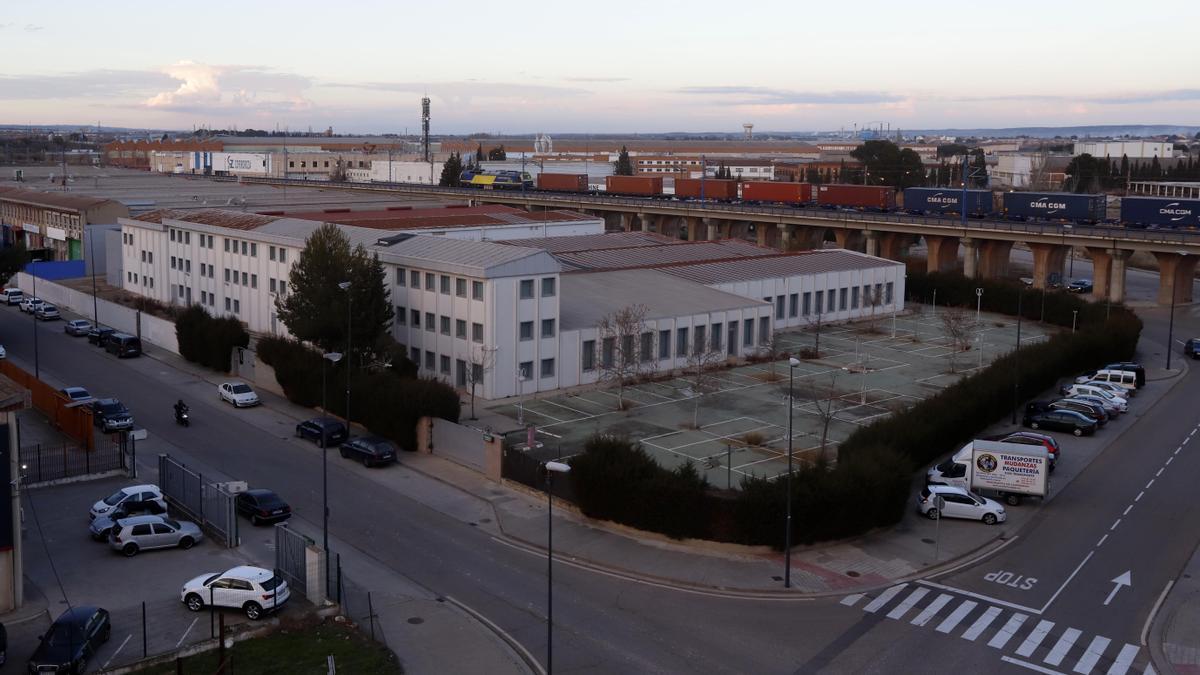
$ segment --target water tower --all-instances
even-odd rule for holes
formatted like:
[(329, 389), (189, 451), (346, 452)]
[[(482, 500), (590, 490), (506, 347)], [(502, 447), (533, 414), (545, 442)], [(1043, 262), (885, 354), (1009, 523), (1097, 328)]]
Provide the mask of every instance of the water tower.
[(751, 141), (752, 139), (754, 123), (743, 123), (744, 135), (744, 141)]

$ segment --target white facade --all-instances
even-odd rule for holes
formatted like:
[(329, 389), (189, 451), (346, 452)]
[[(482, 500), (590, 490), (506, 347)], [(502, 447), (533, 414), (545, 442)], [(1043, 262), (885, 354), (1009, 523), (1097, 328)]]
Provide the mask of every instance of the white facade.
[(371, 164), (369, 178), (370, 182), (390, 182), (424, 184), (436, 184), (440, 178), (441, 168), (432, 162), (414, 161), (401, 161), (373, 160)]
[(815, 325), (820, 314), (820, 321), (827, 323), (857, 320), (873, 316), (888, 316), (903, 309), (905, 269), (899, 265), (887, 265), (874, 268), (845, 270), (815, 274), (796, 275), (744, 281), (733, 281), (713, 284), (709, 287), (750, 298), (760, 298), (771, 305), (775, 328), (782, 329)]
[(1098, 158), (1109, 157), (1115, 160), (1125, 156), (1131, 159), (1168, 158), (1173, 156), (1173, 144), (1169, 142), (1134, 140), (1132, 141), (1112, 141), (1078, 142), (1074, 144), (1073, 154), (1077, 156), (1083, 154), (1088, 154)]
[(272, 155), (268, 153), (222, 152), (213, 152), (211, 158), (212, 171), (219, 175), (239, 175), (266, 176), (272, 174)]

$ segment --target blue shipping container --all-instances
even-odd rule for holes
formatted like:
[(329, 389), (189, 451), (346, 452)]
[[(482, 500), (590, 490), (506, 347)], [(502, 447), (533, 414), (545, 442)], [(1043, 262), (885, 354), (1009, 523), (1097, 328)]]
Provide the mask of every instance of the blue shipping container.
[(1121, 222), (1128, 227), (1200, 228), (1200, 200), (1193, 200), (1150, 197), (1124, 197), (1121, 202)]
[[(930, 188), (910, 187), (903, 190), (904, 208), (909, 212), (921, 214), (946, 214), (950, 213), (961, 214), (960, 204), (963, 198), (962, 188)], [(991, 190), (969, 189), (966, 192), (967, 214), (977, 216), (987, 215), (994, 212), (993, 199)]]
[(1106, 198), (1101, 194), (1047, 193), (1031, 192), (1006, 192), (1003, 201), (1005, 214), (1010, 218), (1060, 220), (1091, 223), (1105, 220)]

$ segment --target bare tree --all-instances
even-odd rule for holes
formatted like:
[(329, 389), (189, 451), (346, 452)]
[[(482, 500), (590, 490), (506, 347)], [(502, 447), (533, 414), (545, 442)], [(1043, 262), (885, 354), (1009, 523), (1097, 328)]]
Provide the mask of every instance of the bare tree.
[(882, 306), (883, 302), (882, 294), (878, 288), (873, 289), (868, 286), (864, 292), (864, 304), (870, 307), (870, 317), (868, 325), (869, 326), (868, 333), (879, 333), (877, 311)]
[(821, 459), (827, 459), (826, 450), (829, 426), (836, 417), (835, 403), (838, 398), (837, 380), (840, 370), (831, 370), (829, 374), (828, 383), (824, 384), (817, 378), (808, 379), (808, 392), (820, 421), (821, 429), (819, 452)]
[(697, 345), (697, 348), (692, 350), (687, 360), (685, 379), (689, 382), (689, 386), (692, 392), (693, 408), (693, 428), (699, 428), (698, 417), (702, 397), (719, 390), (717, 386), (717, 371), (719, 367), (725, 360), (725, 355), (719, 350), (714, 350), (705, 346)]
[(479, 346), (474, 348), (473, 352), (469, 361), (469, 367), (466, 374), (466, 380), (470, 388), (470, 396), (471, 420), (476, 420), (475, 403), (477, 386), (482, 385), (487, 374), (494, 369), (496, 354), (499, 348)]
[(801, 349), (800, 354), (801, 358), (820, 359), (820, 338), (823, 321), (823, 315), (822, 308), (818, 306), (815, 313), (807, 316), (806, 319), (807, 324), (814, 329), (815, 337), (814, 346), (810, 353), (805, 353), (809, 350)]
[(602, 317), (597, 325), (601, 354), (598, 365), (600, 381), (614, 383), (617, 388), (619, 409), (623, 410), (627, 407), (624, 392), (625, 386), (634, 380), (641, 373), (643, 364), (640, 360), (640, 337), (647, 329), (645, 318), (649, 309), (644, 305), (636, 304), (622, 308)]
[(956, 362), (955, 357), (958, 352), (966, 351), (970, 348), (971, 338), (970, 332), (974, 321), (962, 307), (948, 306), (943, 309), (939, 317), (946, 335), (950, 341), (950, 372), (956, 372)]
[(768, 381), (778, 381), (782, 376), (776, 371), (777, 363), (782, 357), (784, 345), (776, 333), (772, 333), (759, 344), (758, 353), (762, 358), (768, 359), (768, 372), (765, 378)]

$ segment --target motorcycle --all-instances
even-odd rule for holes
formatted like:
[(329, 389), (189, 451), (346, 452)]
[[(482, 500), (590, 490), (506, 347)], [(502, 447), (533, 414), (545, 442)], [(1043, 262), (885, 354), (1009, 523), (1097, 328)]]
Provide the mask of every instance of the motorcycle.
[(176, 423), (187, 428), (190, 424), (190, 418), (188, 409), (186, 407), (181, 410), (176, 411), (175, 419)]

